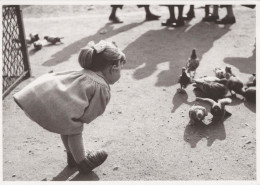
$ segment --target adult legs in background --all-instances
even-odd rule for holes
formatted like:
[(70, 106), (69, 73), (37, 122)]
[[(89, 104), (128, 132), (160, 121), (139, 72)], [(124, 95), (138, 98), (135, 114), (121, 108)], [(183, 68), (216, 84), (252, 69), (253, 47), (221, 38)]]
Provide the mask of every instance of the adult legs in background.
[(183, 17), (184, 20), (190, 20), (195, 17), (194, 5), (190, 5), (189, 11), (187, 12), (186, 17)]
[(138, 8), (140, 8), (144, 7), (146, 14), (146, 21), (157, 20), (162, 16), (160, 16), (156, 15), (151, 12), (150, 10), (150, 6), (148, 5), (137, 5)]
[(220, 7), (226, 7), (226, 9), (227, 13), (225, 17), (221, 19), (216, 21), (217, 24), (234, 24), (236, 21), (234, 14), (232, 5), (224, 5)]
[(116, 16), (116, 12), (118, 8), (122, 9), (123, 7), (123, 5), (111, 5), (112, 9), (109, 17), (109, 20), (114, 23), (123, 23), (123, 21), (122, 21)]
[[(219, 6), (217, 5), (213, 5), (213, 11), (211, 15), (208, 13), (208, 16), (206, 16), (207, 12), (206, 14), (206, 6), (205, 9), (205, 16), (202, 20), (202, 21), (207, 22), (216, 22), (219, 18), (219, 14), (218, 12), (219, 8), (218, 10)], [(208, 9), (207, 11), (209, 12), (209, 5), (206, 5)]]

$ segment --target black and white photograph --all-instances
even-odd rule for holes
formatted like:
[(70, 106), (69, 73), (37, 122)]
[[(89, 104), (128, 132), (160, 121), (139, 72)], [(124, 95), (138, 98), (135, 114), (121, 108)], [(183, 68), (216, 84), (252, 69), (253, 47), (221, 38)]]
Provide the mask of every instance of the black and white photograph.
[(83, 181), (129, 183), (147, 184), (151, 183), (168, 184), (196, 183), (211, 184), (258, 184), (259, 130), (257, 110), (256, 79), (258, 54), (256, 45), (259, 41), (259, 1), (204, 1), (200, 0), (182, 1), (178, 0), (150, 1), (98, 1), (82, 0), (74, 1), (9, 1), (5, 0), (1, 2), (2, 9), (2, 45), (2, 122), (1, 127), (2, 183), (18, 182), (63, 181)]

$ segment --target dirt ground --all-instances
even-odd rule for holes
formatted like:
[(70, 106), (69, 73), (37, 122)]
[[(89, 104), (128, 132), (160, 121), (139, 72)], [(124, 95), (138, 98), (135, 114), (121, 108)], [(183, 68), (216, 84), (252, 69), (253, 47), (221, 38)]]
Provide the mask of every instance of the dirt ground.
[[(196, 17), (179, 28), (167, 28), (161, 26), (161, 22), (166, 20), (169, 16), (167, 7), (151, 5), (152, 12), (163, 16), (157, 21), (144, 22), (145, 15), (144, 10), (132, 5), (126, 5), (123, 10), (118, 10), (118, 16), (125, 22), (121, 24), (109, 24), (108, 17), (111, 10), (109, 6), (34, 6), (24, 7), (23, 13), (26, 36), (30, 33), (38, 33), (42, 39), (45, 35), (64, 36), (63, 44), (47, 45), (37, 52), (30, 46), (28, 50), (32, 72), (32, 77), (18, 85), (3, 101), (3, 181), (10, 181), (66, 181), (114, 181), (189, 180), (256, 180), (256, 109), (255, 105), (243, 101), (240, 95), (226, 109), (233, 114), (222, 123), (211, 123), (207, 122), (203, 125), (189, 125), (189, 108), (196, 103), (192, 85), (187, 87), (185, 95), (176, 93), (179, 86), (177, 82), (182, 68), (186, 63), (192, 49), (196, 48), (200, 63), (197, 72), (197, 77), (214, 75), (213, 68), (218, 67), (222, 68), (228, 65), (232, 67), (234, 73), (245, 82), (249, 80), (252, 73), (256, 72), (256, 11), (239, 5), (234, 7), (237, 23), (229, 26), (223, 26), (212, 23), (201, 22), (204, 12), (200, 5), (196, 5)], [(68, 168), (66, 164), (66, 156), (59, 135), (46, 131), (31, 121), (13, 101), (12, 95), (21, 89), (37, 77), (49, 71), (75, 70), (80, 69), (77, 60), (79, 50), (92, 40), (97, 42), (102, 39), (115, 41), (127, 56), (127, 61), (120, 80), (111, 87), (111, 99), (104, 114), (85, 127), (84, 134), (86, 149), (105, 149), (109, 155), (106, 161), (91, 173), (87, 175), (78, 174), (77, 170)], [(220, 9), (220, 18), (226, 14), (225, 9)], [(202, 104), (208, 109), (208, 104)]]

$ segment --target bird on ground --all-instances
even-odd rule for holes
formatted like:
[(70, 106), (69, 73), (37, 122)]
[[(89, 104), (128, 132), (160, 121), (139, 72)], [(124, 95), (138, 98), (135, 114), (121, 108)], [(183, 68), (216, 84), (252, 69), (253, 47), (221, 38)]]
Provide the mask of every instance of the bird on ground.
[(27, 45), (30, 45), (35, 42), (39, 40), (40, 39), (38, 34), (34, 34), (30, 33), (28, 38), (27, 36), (25, 39)]
[(205, 117), (206, 115), (207, 117), (208, 113), (205, 107), (198, 105), (196, 105), (196, 104), (192, 106), (189, 111), (189, 116), (191, 121), (190, 123), (191, 125), (196, 123), (197, 122), (201, 122)]
[(196, 101), (203, 101), (208, 103), (212, 106), (211, 107), (210, 111), (213, 116), (214, 119), (223, 119), (225, 115), (231, 115), (230, 113), (225, 110), (225, 106), (231, 104), (232, 102), (233, 101), (229, 98), (226, 98), (220, 99), (217, 101), (215, 101), (209, 98), (204, 98), (198, 97), (197, 96)]
[(243, 82), (235, 75), (232, 72), (231, 67), (227, 67), (225, 68), (226, 74), (226, 79), (228, 80), (227, 83), (227, 87), (229, 90), (231, 94), (231, 96), (235, 96), (237, 95), (232, 92), (233, 90), (236, 94), (237, 93), (241, 94), (243, 86), (244, 86)]
[(44, 40), (37, 40), (39, 41), (35, 41), (33, 44), (35, 49), (38, 50), (42, 49), (43, 46), (47, 44), (48, 43)]
[(254, 73), (252, 74), (253, 78), (252, 80), (253, 81), (247, 82), (246, 86), (249, 87), (255, 87), (256, 85), (256, 74)]
[[(188, 60), (187, 64), (186, 65), (187, 72), (189, 73), (191, 78), (194, 79), (194, 78), (196, 71), (197, 67), (198, 69), (199, 63), (199, 59), (197, 57), (196, 53), (196, 49), (194, 49), (193, 48), (192, 53), (189, 59)], [(193, 72), (193, 75), (191, 75), (191, 72)]]
[(179, 78), (178, 82), (180, 85), (180, 89), (179, 87), (178, 92), (183, 92), (184, 90), (191, 81), (191, 80), (187, 73), (186, 74), (186, 69), (184, 66), (182, 69), (182, 73)]
[(62, 39), (65, 37), (56, 37), (44, 36), (44, 40), (45, 39), (49, 42), (54, 45), (55, 44), (59, 42), (62, 43), (61, 40)]
[(220, 79), (216, 77), (208, 77), (203, 78), (194, 80), (194, 86), (198, 89), (205, 95), (208, 97), (213, 99), (216, 100), (220, 98), (222, 98), (227, 94), (228, 90), (226, 84), (227, 86), (227, 79)]
[(224, 78), (225, 78), (225, 73), (226, 73), (224, 69), (219, 68), (215, 68), (213, 71), (215, 72), (216, 77), (221, 79)]

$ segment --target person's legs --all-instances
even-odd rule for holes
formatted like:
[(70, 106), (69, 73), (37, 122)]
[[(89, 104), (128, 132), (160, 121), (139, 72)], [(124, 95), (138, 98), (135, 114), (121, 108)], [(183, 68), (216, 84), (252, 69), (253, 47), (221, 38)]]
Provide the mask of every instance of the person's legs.
[(84, 173), (88, 173), (98, 166), (102, 164), (106, 159), (107, 157), (107, 153), (104, 151), (92, 152), (88, 152), (86, 156), (82, 133), (79, 134), (73, 135), (69, 135), (68, 138), (68, 145), (71, 152), (77, 164), (77, 166), (80, 172)]
[(66, 149), (67, 159), (68, 166), (73, 167), (77, 165), (77, 164), (73, 157), (69, 147), (68, 140), (68, 135), (61, 135), (61, 138), (65, 148)]
[(168, 5), (169, 14), (169, 18), (165, 21), (167, 22), (162, 22), (162, 24), (161, 22), (162, 26), (172, 26), (172, 24), (177, 22), (175, 15), (174, 7), (176, 6), (172, 5)]
[(184, 5), (178, 5), (178, 18), (176, 26), (181, 26), (185, 25), (185, 23), (183, 17), (183, 13)]
[(226, 7), (227, 13), (227, 15), (223, 18), (219, 20), (216, 21), (217, 24), (234, 24), (236, 21), (234, 14), (232, 5), (227, 5), (223, 6)]
[(150, 6), (148, 5), (137, 5), (138, 8), (144, 7), (146, 14), (146, 19), (147, 21), (154, 20), (158, 20), (161, 16), (156, 15), (151, 12), (150, 10)]
[(83, 137), (82, 134), (79, 134), (75, 135), (69, 135), (68, 138), (68, 145), (71, 152), (77, 164), (78, 164), (85, 159), (85, 154), (86, 154), (84, 145), (83, 141)]
[(190, 5), (190, 8), (186, 15), (188, 16), (184, 17), (182, 17), (186, 20), (190, 20), (195, 17), (194, 6), (195, 5)]
[(202, 20), (202, 21), (209, 22), (214, 22), (219, 19), (218, 9), (219, 9), (218, 5), (213, 5), (213, 10), (212, 14), (206, 17), (206, 15)]
[(112, 8), (111, 13), (109, 17), (110, 18), (108, 19), (114, 23), (121, 23), (124, 21), (122, 21), (116, 16), (116, 12), (118, 8), (122, 9), (123, 5), (111, 5)]

